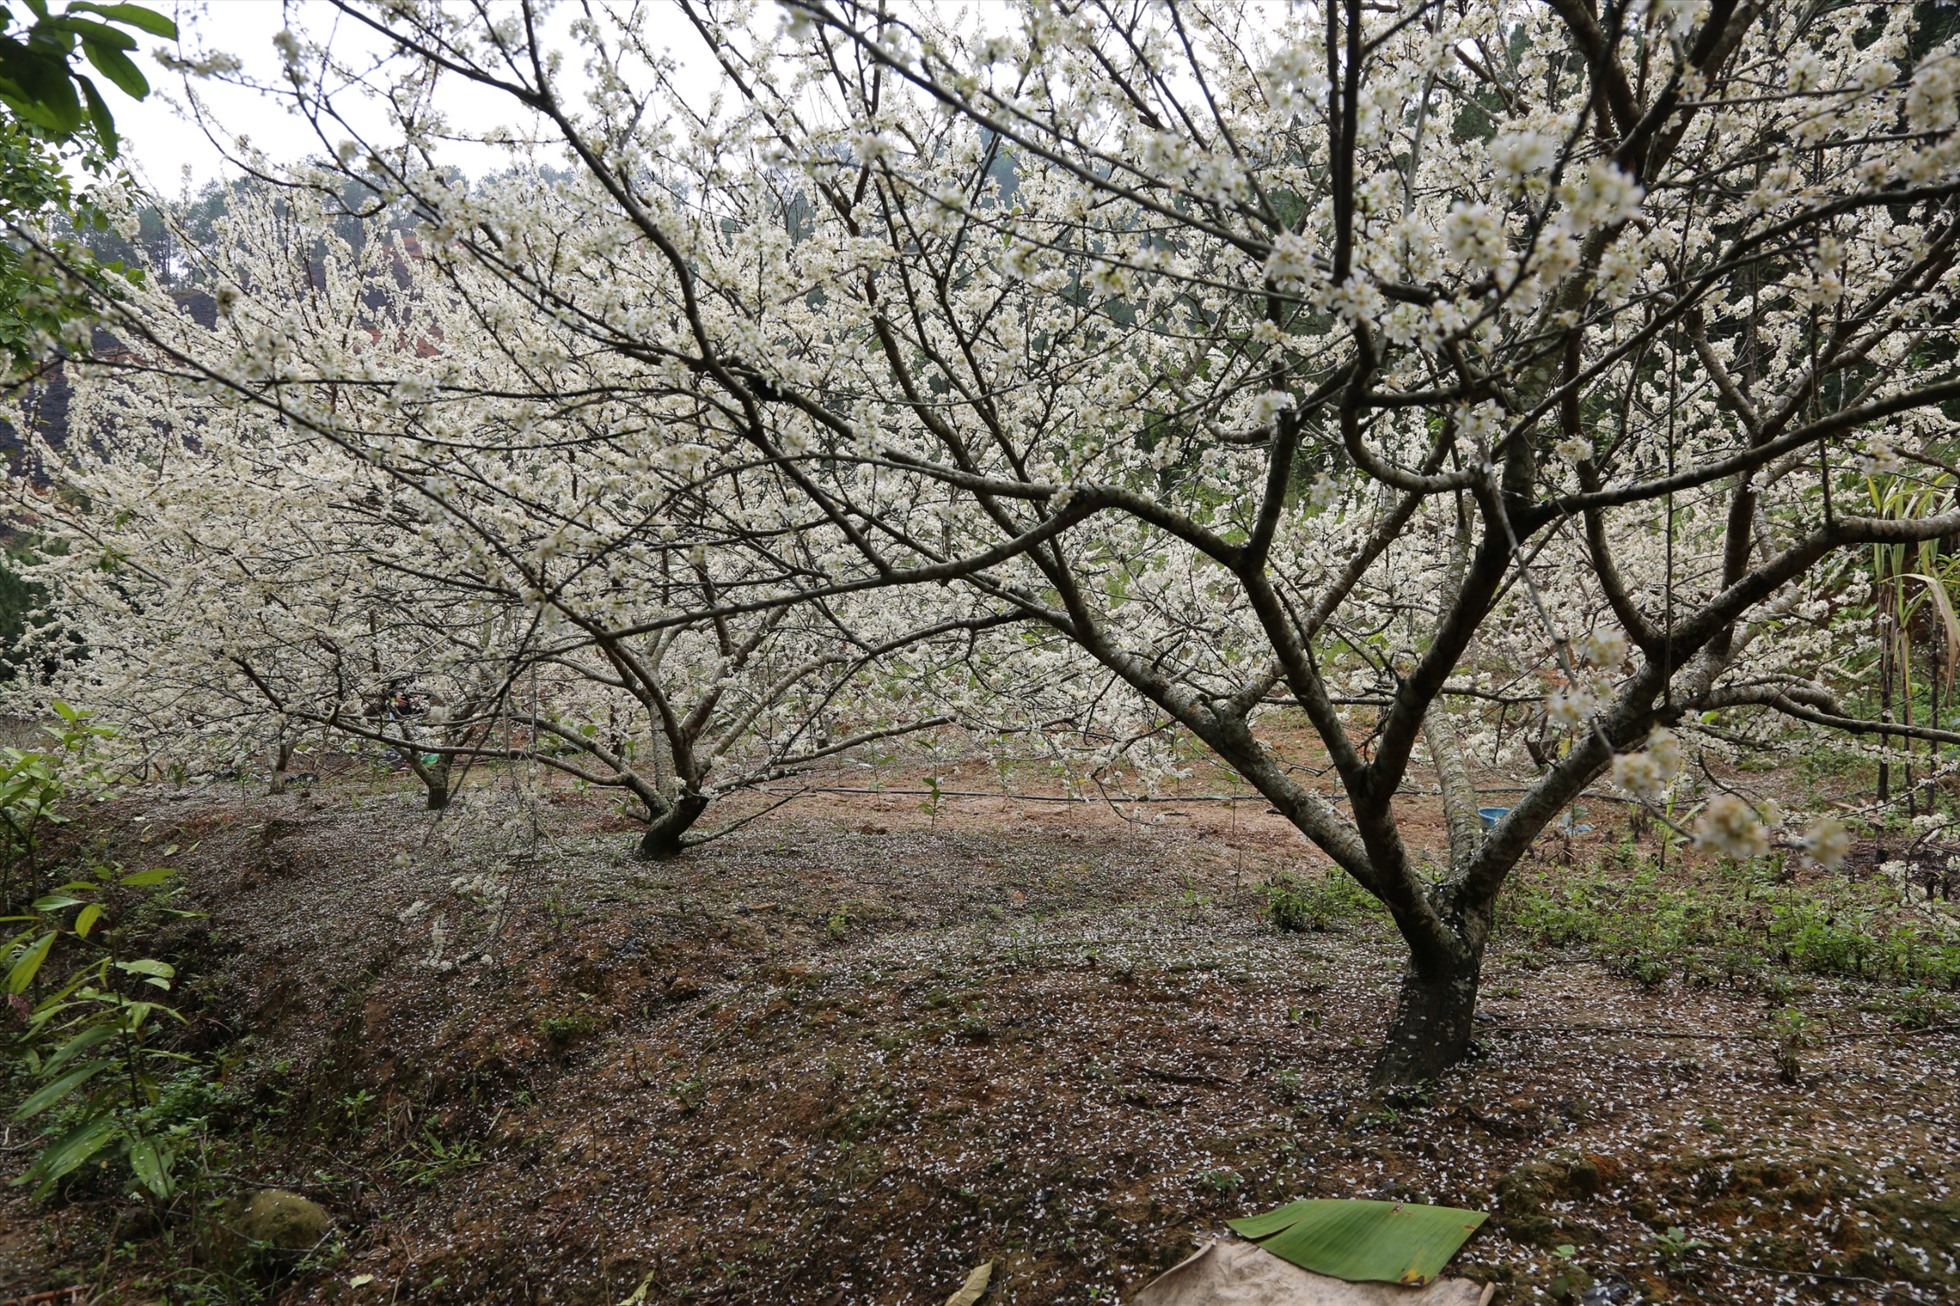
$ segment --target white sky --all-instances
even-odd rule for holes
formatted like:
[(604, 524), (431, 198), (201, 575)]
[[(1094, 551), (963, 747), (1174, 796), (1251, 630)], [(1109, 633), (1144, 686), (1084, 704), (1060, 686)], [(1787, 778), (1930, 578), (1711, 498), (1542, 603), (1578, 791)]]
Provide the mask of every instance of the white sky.
[[(151, 97), (140, 103), (110, 89), (107, 93), (123, 142), (124, 161), (153, 188), (175, 190), (186, 167), (197, 186), (224, 173), (223, 158), (196, 124), (185, 115), (182, 80), (145, 57), (140, 62), (153, 87)], [(240, 57), (249, 72), (275, 76), (279, 65), (271, 38), (287, 26), (287, 5), (280, 0), (204, 0), (198, 3), (151, 4), (177, 18), (184, 53), (219, 49)], [(309, 153), (310, 133), (281, 109), (239, 89), (202, 82), (198, 88), (227, 122), (249, 125), (250, 133), (273, 158)], [(141, 35), (138, 43), (144, 55), (166, 42)], [(302, 3), (291, 7), (302, 12), (311, 7)]]
[[(272, 38), (289, 27), (321, 34), (339, 18), (334, 48), (379, 49), (382, 43), (320, 0), (145, 0), (153, 7), (173, 14), (179, 25), (182, 55), (190, 58), (221, 50), (242, 60), (247, 78), (277, 82), (282, 66)], [(223, 155), (188, 111), (183, 78), (146, 57), (140, 61), (152, 84), (152, 96), (139, 103), (105, 86), (123, 143), (123, 160), (153, 189), (170, 194), (183, 186), (186, 169), (193, 189), (232, 170)], [(193, 83), (224, 143), (242, 133), (273, 162), (290, 162), (327, 151), (309, 125), (279, 102), (238, 86), (204, 78)], [(455, 84), (444, 88), (438, 101), (451, 120), (477, 128), (524, 125), (517, 105), (495, 92)], [(479, 148), (444, 150), (444, 157), (469, 171), (494, 166), (506, 157)], [(141, 35), (139, 52), (146, 56), (164, 41)], [(565, 5), (555, 26), (561, 26), (572, 8)]]
[[(142, 0), (176, 19), (180, 40), (176, 54), (193, 59), (221, 51), (239, 59), (249, 80), (279, 83), (283, 68), (271, 38), (289, 27), (317, 38), (330, 36), (334, 51), (384, 51), (387, 43), (322, 0)], [(150, 97), (137, 103), (99, 78), (123, 138), (123, 163), (152, 190), (171, 195), (183, 186), (186, 169), (191, 190), (234, 170), (187, 111), (183, 77), (167, 71), (148, 56), (166, 41), (139, 34), (139, 64), (151, 82)], [(312, 128), (279, 101), (213, 77), (192, 82), (225, 146), (242, 133), (273, 163), (290, 163), (328, 153), (338, 140), (323, 145)], [(643, 29), (653, 47), (669, 46), (691, 99), (694, 81), (705, 97), (719, 80), (719, 69), (691, 25), (663, 0), (654, 0), (643, 8)], [(531, 122), (508, 96), (454, 79), (437, 87), (437, 107), (452, 122), (473, 132), (509, 126), (519, 135), (531, 135)], [(475, 176), (510, 165), (510, 154), (490, 146), (450, 144), (439, 151), (440, 160)], [(991, 25), (999, 9), (992, 0), (911, 0), (938, 9), (958, 24)], [(584, 8), (577, 0), (560, 0), (542, 30), (548, 49), (570, 49), (568, 26)], [(570, 57), (563, 64), (564, 89), (575, 97), (586, 84), (581, 58)], [(344, 94), (334, 102), (353, 119), (353, 100)], [(380, 128), (379, 112), (364, 117)]]
[[(277, 84), (283, 72), (273, 38), (288, 27), (322, 38), (331, 32), (335, 51), (383, 51), (387, 43), (322, 0), (142, 0), (176, 18), (181, 36), (179, 54), (193, 59), (219, 50), (241, 59), (247, 79)], [(101, 81), (124, 140), (123, 159), (152, 190), (172, 195), (182, 187), (186, 168), (192, 190), (231, 171), (222, 154), (185, 110), (185, 80), (147, 57), (163, 41), (139, 35), (139, 59), (154, 88), (148, 100), (135, 102)], [(225, 144), (242, 132), (273, 163), (288, 163), (329, 151), (305, 121), (289, 113), (283, 103), (215, 79), (193, 82)], [(644, 29), (654, 47), (670, 44), (684, 82), (696, 81), (703, 96), (719, 81), (719, 69), (690, 24), (663, 0), (654, 0), (644, 8)], [(505, 126), (527, 136), (532, 125), (509, 97), (454, 80), (438, 87), (437, 104), (450, 121), (475, 133)], [(501, 149), (450, 144), (440, 151), (440, 159), (475, 175), (509, 165), (509, 155)], [(995, 0), (913, 0), (952, 13), (954, 22), (990, 25)], [(543, 28), (547, 47), (570, 49), (568, 26), (584, 7), (575, 0), (561, 0)], [(568, 92), (577, 95), (585, 81), (580, 58), (568, 58), (561, 72)], [(346, 112), (351, 100), (341, 95), (335, 101)], [(379, 127), (379, 113), (368, 116)]]

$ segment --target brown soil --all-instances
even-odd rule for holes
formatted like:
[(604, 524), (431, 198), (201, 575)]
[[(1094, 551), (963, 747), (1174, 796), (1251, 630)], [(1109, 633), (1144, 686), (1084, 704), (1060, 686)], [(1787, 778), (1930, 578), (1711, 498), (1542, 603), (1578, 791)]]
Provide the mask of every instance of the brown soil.
[[(1279, 935), (1263, 919), (1263, 881), (1276, 871), (1316, 875), (1325, 863), (1256, 801), (1105, 807), (815, 792), (674, 863), (644, 864), (598, 800), (554, 790), (536, 824), (490, 783), (439, 824), (410, 795), (338, 783), (281, 798), (132, 797), (106, 815), (144, 833), (125, 861), (174, 843), (205, 921), (177, 927), (205, 1052), (234, 1051), (227, 1081), (232, 1180), (287, 1187), (327, 1205), (339, 1223), (337, 1251), (271, 1290), (278, 1302), (571, 1303), (669, 1302), (911, 1302), (943, 1300), (980, 1261), (995, 1261), (993, 1302), (1117, 1300), (1241, 1216), (1302, 1196), (1400, 1197), (1493, 1211), (1454, 1268), (1501, 1285), (1499, 1300), (1728, 1302), (1960, 1300), (1960, 1032), (1891, 1023), (1859, 984), (1816, 982), (1791, 999), (1826, 1032), (1792, 1086), (1779, 1077), (1765, 999), (1746, 987), (1641, 989), (1579, 959), (1500, 951), (1488, 967), (1480, 1054), (1421, 1100), (1369, 1098), (1363, 1083), (1397, 976), (1397, 941), (1365, 916), (1318, 935)], [(0, 1215), (0, 1301), (81, 1277), (95, 1302), (163, 1300), (141, 1256), (104, 1259), (103, 1231), (131, 1217), (106, 1186), (52, 1209), (14, 1198)], [(840, 770), (826, 788), (869, 787)]]

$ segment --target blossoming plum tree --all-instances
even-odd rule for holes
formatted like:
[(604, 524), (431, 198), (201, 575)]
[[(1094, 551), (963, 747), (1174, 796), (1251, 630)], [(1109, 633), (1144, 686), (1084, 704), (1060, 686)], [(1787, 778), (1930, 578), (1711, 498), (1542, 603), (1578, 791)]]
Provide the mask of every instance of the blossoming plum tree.
[[(1870, 719), (1839, 702), (1815, 643), (1826, 562), (1846, 550), (1960, 532), (1953, 501), (1911, 519), (1872, 513), (1849, 491), (1866, 464), (1950, 460), (1960, 382), (1951, 341), (1960, 227), (1955, 44), (1902, 5), (1804, 9), (1724, 0), (1318, 3), (1282, 8), (1193, 0), (1131, 6), (1035, 0), (967, 22), (930, 5), (789, 0), (780, 11), (678, 0), (697, 52), (671, 55), (672, 30), (589, 10), (570, 25), (573, 58), (549, 50), (541, 6), (348, 1), (337, 8), (394, 53), (388, 62), (288, 33), (280, 85), (341, 161), (293, 182), (338, 197), (351, 174), (422, 216), (426, 249), (480, 320), (536, 353), (525, 395), (627, 396), (639, 422), (685, 433), (693, 475), (727, 486), (715, 542), (768, 561), (671, 612), (584, 610), (576, 642), (594, 651), (687, 621), (818, 610), (869, 594), (924, 625), (1011, 612), (1052, 632), (1130, 693), (1138, 722), (1167, 721), (1205, 744), (1389, 911), (1410, 952), (1377, 1075), (1423, 1079), (1465, 1054), (1495, 896), (1534, 838), (1602, 773), (1650, 793), (1680, 766), (1676, 735), (1704, 712), (1760, 708), (1823, 727), (1958, 742), (1953, 731)], [(524, 168), (572, 171), (529, 188), (469, 189), (435, 165), (467, 125), (444, 121), (430, 88), (458, 79), (508, 95), (537, 130), (478, 133)], [(1518, 699), (1545, 701), (1542, 772), (1491, 831), (1481, 830), (1467, 745)], [(272, 320), (229, 362), (312, 431), (340, 429), (329, 405), (286, 397), (330, 368)], [(1448, 856), (1427, 866), (1405, 839), (1403, 794), (1426, 755), (1447, 812)], [(482, 404), (500, 392), (470, 369), (431, 373), (415, 412)], [(595, 420), (578, 448), (664, 488), (636, 462), (640, 426)], [(1706, 842), (1742, 854), (1763, 845), (1757, 814), (1726, 800), (1704, 814)], [(1260, 720), (1278, 711), (1310, 728), (1312, 757), (1292, 757)], [(618, 537), (641, 576), (671, 560), (650, 528)], [(391, 127), (366, 131), (360, 97), (390, 77)], [(400, 453), (368, 431), (348, 443), (383, 461)], [(1331, 767), (1331, 795), (1302, 777), (1302, 759)]]
[[(52, 690), (128, 723), (127, 745), (223, 765), (313, 725), (389, 748), (424, 782), (432, 809), (448, 802), (456, 759), (529, 758), (626, 797), (646, 823), (644, 855), (678, 854), (711, 800), (860, 744), (944, 723), (920, 669), (958, 665), (997, 617), (930, 618), (922, 628), (905, 611), (772, 605), (746, 615), (713, 611), (724, 595), (740, 595), (759, 565), (770, 579), (796, 564), (795, 524), (703, 472), (701, 451), (624, 398), (600, 391), (552, 331), (482, 319), (435, 265), (379, 222), (358, 246), (345, 239), (346, 213), (260, 187), (236, 193), (211, 245), (182, 233), (206, 292), (201, 302), (162, 291), (120, 298), (111, 311), (124, 347), (72, 368), (69, 444), (44, 459), (57, 493), (22, 492), (48, 543), (36, 572), (54, 597), (43, 639), (60, 662)], [(895, 692), (889, 660), (903, 653), (915, 674)], [(297, 387), (288, 369), (301, 359), (310, 381)]]

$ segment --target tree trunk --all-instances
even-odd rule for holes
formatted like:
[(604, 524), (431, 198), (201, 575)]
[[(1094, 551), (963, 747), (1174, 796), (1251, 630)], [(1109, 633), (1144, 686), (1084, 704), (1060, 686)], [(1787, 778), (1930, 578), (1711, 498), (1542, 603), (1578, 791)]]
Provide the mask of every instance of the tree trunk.
[(276, 744), (274, 769), (268, 785), (268, 793), (272, 795), (282, 795), (286, 790), (287, 778), (295, 752), (295, 744), (287, 740), (281, 740)]
[(1481, 944), (1464, 948), (1460, 955), (1412, 963), (1402, 980), (1389, 1029), (1371, 1076), (1375, 1086), (1414, 1084), (1433, 1079), (1464, 1058), (1469, 1050), (1481, 968)]
[(433, 765), (426, 767), (423, 777), (426, 794), (425, 810), (440, 811), (447, 808), (451, 796), (449, 781), (450, 758), (445, 755)]
[(683, 792), (663, 811), (656, 815), (640, 841), (638, 852), (643, 859), (664, 860), (678, 856), (686, 847), (682, 837), (706, 809), (709, 801), (704, 795)]

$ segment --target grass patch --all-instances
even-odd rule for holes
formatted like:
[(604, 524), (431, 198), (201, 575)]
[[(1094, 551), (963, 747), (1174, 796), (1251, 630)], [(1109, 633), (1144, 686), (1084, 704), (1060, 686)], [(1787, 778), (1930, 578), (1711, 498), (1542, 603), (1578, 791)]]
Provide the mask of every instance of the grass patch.
[(1832, 880), (1803, 884), (1777, 882), (1775, 865), (1719, 872), (1697, 881), (1663, 880), (1652, 863), (1637, 863), (1629, 876), (1597, 868), (1525, 869), (1499, 901), (1499, 937), (1516, 948), (1580, 948), (1596, 955), (1615, 973), (1655, 987), (1676, 976), (1693, 981), (1734, 980), (1773, 968), (1805, 974), (1873, 980), (1935, 990), (1960, 989), (1960, 943), (1898, 910), (1895, 890), (1885, 883)]
[(1272, 877), (1265, 885), (1264, 915), (1278, 931), (1298, 933), (1335, 931), (1347, 922), (1368, 918), (1379, 913), (1379, 905), (1372, 896), (1348, 875), (1336, 871), (1310, 878), (1283, 872)]

